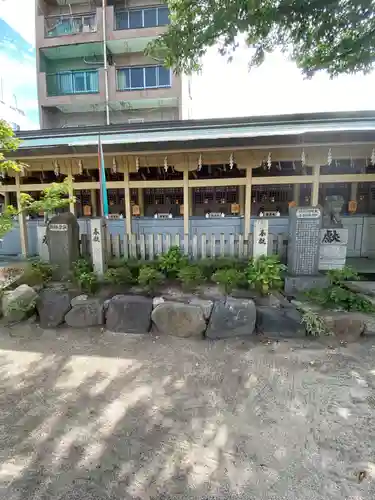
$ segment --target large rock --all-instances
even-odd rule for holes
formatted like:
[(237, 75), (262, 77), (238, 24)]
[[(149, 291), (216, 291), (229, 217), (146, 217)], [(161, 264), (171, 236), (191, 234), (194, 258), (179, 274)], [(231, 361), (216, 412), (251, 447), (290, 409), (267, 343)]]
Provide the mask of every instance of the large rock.
[(63, 323), (65, 316), (71, 307), (71, 297), (68, 291), (48, 289), (43, 289), (37, 300), (37, 309), (40, 320), (40, 326), (43, 328), (53, 328)]
[(104, 312), (103, 301), (97, 298), (82, 298), (76, 297), (72, 302), (73, 308), (65, 315), (65, 321), (68, 326), (79, 328), (84, 327), (96, 326), (104, 324)]
[(256, 310), (254, 302), (249, 299), (237, 299), (229, 297), (227, 299), (215, 302), (206, 333), (206, 338), (215, 339), (226, 338), (240, 336), (248, 336), (254, 333), (256, 321)]
[(322, 317), (329, 331), (333, 333), (339, 340), (349, 342), (358, 340), (365, 332), (366, 324), (362, 315), (357, 313), (343, 312), (333, 312), (324, 314), (323, 313)]
[(2, 299), (2, 309), (5, 319), (10, 322), (15, 322), (20, 321), (26, 318), (34, 311), (38, 295), (33, 288), (25, 284), (24, 284), (11, 291), (5, 292)]
[(213, 307), (214, 302), (212, 300), (197, 298), (199, 297), (193, 297), (189, 302), (190, 305), (198, 306), (202, 309), (204, 318), (207, 322), (209, 320)]
[(202, 335), (206, 328), (206, 323), (202, 307), (195, 305), (191, 305), (178, 302), (165, 302), (158, 305), (152, 312), (152, 321), (159, 333), (183, 337), (202, 336)]
[(146, 333), (149, 331), (151, 323), (152, 299), (147, 297), (138, 296), (116, 295), (109, 302), (106, 314), (106, 326), (109, 331), (120, 333)]
[(256, 322), (257, 332), (266, 336), (275, 337), (282, 337), (286, 338), (295, 337), (305, 337), (305, 331), (301, 322), (301, 313), (296, 309), (292, 307), (284, 308), (279, 308), (263, 306), (257, 306), (257, 320)]

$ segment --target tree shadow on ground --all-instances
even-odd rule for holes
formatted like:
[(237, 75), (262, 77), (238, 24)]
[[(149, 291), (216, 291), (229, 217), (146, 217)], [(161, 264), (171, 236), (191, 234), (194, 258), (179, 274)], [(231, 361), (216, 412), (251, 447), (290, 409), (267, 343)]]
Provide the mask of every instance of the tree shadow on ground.
[[(302, 401), (309, 391), (294, 375), (292, 364), (286, 368), (284, 355), (269, 362), (255, 351), (249, 357), (247, 344), (242, 341), (216, 344), (180, 339), (153, 339), (148, 336), (113, 336), (96, 332), (61, 332), (55, 339), (47, 332), (34, 339), (1, 336), (0, 341), (0, 497), (9, 500), (95, 500), (160, 499), (247, 498), (282, 498), (296, 479), (304, 492), (303, 498), (315, 498), (311, 473), (320, 471), (310, 455), (319, 451), (315, 442), (306, 447), (313, 420), (308, 418), (301, 421), (301, 408), (296, 406), (296, 396)], [(293, 462), (283, 461), (290, 450), (295, 450)], [(284, 417), (281, 424), (276, 412)]]

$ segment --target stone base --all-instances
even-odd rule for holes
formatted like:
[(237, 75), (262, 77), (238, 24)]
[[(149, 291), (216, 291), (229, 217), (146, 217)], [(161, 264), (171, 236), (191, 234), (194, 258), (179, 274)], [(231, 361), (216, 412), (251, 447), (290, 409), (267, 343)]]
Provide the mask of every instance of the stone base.
[(313, 275), (311, 276), (286, 276), (285, 278), (284, 291), (287, 296), (294, 295), (297, 293), (302, 292), (309, 290), (313, 288), (325, 288), (329, 286), (329, 280), (327, 276), (321, 275)]

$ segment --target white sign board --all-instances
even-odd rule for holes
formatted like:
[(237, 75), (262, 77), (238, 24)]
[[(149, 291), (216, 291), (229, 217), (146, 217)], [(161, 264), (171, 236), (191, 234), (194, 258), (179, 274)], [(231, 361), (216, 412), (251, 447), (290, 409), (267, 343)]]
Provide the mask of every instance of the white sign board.
[(66, 224), (49, 224), (49, 227), (50, 231), (67, 231), (68, 229), (68, 225)]
[(91, 239), (92, 259), (93, 267), (94, 271), (97, 276), (102, 277), (106, 271), (107, 267), (106, 250), (106, 226), (104, 218), (99, 218), (95, 219), (91, 219), (90, 223), (91, 227), (90, 231)]
[(348, 241), (348, 229), (342, 228), (325, 228), (320, 231), (320, 240), (319, 263), (319, 270), (341, 269), (345, 266)]
[(269, 234), (268, 229), (268, 219), (264, 219), (260, 218), (260, 219), (256, 220), (254, 224), (253, 245), (253, 257), (257, 258), (263, 255), (268, 255), (268, 238)]

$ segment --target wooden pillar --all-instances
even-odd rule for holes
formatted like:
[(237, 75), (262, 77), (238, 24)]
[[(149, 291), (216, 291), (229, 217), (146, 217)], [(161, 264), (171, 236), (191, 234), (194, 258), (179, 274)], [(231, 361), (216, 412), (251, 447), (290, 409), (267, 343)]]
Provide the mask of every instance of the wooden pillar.
[(188, 235), (189, 233), (189, 222), (190, 206), (189, 185), (189, 172), (187, 168), (185, 168), (183, 172), (183, 190), (184, 212), (184, 235)]
[(10, 205), (10, 193), (8, 192), (4, 192), (4, 209)]
[(317, 206), (319, 202), (319, 193), (320, 173), (320, 165), (315, 165), (313, 168), (313, 179), (311, 197), (311, 206)]
[(356, 183), (351, 183), (350, 190), (350, 200), (348, 201), (357, 201), (357, 195), (358, 187), (358, 183), (354, 182)]
[(17, 209), (19, 213), (19, 226), (20, 232), (21, 248), (22, 256), (27, 259), (28, 256), (28, 238), (27, 223), (25, 213), (21, 211), (21, 202), (20, 179), (20, 174), (16, 172), (16, 185), (17, 205)]
[(252, 199), (251, 197), (252, 191), (252, 168), (247, 166), (246, 172), (246, 176), (245, 197), (245, 210), (244, 231), (244, 235), (246, 240), (250, 232), (251, 207), (251, 203)]
[(296, 204), (298, 207), (300, 203), (300, 184), (294, 184), (293, 189), (293, 200)]
[(138, 188), (138, 203), (140, 211), (140, 216), (144, 217), (144, 203), (143, 188)]
[(130, 237), (132, 233), (132, 222), (131, 201), (129, 183), (129, 168), (127, 164), (125, 165), (124, 178), (124, 184), (125, 206), (126, 229), (127, 236)]
[(96, 189), (92, 189), (91, 192), (91, 200), (92, 216), (95, 217), (97, 216), (97, 194)]
[[(69, 194), (68, 192), (69, 198), (73, 198), (74, 194), (73, 183), (72, 166), (70, 166), (69, 169), (67, 179), (68, 177), (69, 189)], [(69, 211), (73, 214), (75, 215), (75, 203), (71, 201), (69, 205)]]
[(240, 215), (244, 215), (245, 213), (245, 191), (246, 187), (244, 186), (239, 186), (239, 198), (238, 202), (240, 206)]
[(192, 216), (193, 214), (193, 188), (189, 188), (189, 216)]

